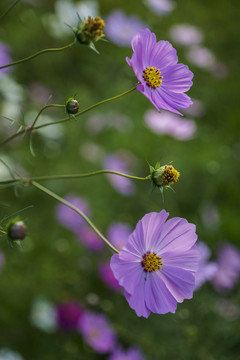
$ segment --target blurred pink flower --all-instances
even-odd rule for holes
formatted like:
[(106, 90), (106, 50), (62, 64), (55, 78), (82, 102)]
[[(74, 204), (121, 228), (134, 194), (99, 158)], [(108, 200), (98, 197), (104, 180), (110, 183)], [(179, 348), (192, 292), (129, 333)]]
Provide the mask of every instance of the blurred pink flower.
[(75, 231), (77, 238), (81, 243), (91, 250), (96, 251), (96, 252), (102, 250), (104, 246), (104, 242), (103, 241), (97, 234), (94, 230), (87, 225), (85, 225)]
[(187, 45), (187, 46), (199, 44), (203, 39), (203, 35), (201, 31), (199, 29), (192, 25), (184, 24), (181, 24), (177, 25), (173, 25), (170, 29), (169, 33), (170, 37), (174, 43), (183, 45)]
[[(0, 44), (0, 66), (6, 65), (10, 63), (12, 61), (10, 55), (9, 47), (3, 43), (1, 41)], [(0, 78), (7, 74), (8, 73), (12, 70), (11, 67), (9, 67), (0, 70)]]
[(217, 268), (217, 264), (214, 262), (210, 262), (208, 261), (210, 257), (211, 253), (210, 249), (208, 247), (204, 242), (200, 241), (198, 241), (196, 245), (198, 249), (200, 257), (198, 267), (198, 269), (195, 275), (195, 290), (197, 290), (207, 281), (211, 280), (214, 276), (216, 274)]
[(195, 46), (191, 48), (190, 48), (186, 55), (189, 61), (191, 62), (198, 67), (206, 69), (211, 70), (214, 65), (216, 61), (215, 56), (210, 49), (203, 47), (199, 46)]
[(132, 232), (132, 228), (129, 224), (125, 223), (117, 222), (113, 222), (109, 227), (107, 233), (107, 237), (110, 242), (113, 246), (117, 248), (117, 250), (121, 250), (122, 248), (126, 243), (128, 239)]
[(114, 43), (120, 46), (124, 46), (128, 47), (131, 46), (131, 41), (133, 37), (138, 31), (142, 29), (147, 26), (135, 15), (130, 16), (126, 15), (122, 10), (118, 9), (109, 14), (105, 21), (106, 25), (105, 30), (107, 37)]
[(176, 7), (176, 3), (174, 1), (170, 0), (144, 0), (145, 4), (155, 13), (163, 15), (167, 15), (168, 14)]
[(154, 110), (148, 110), (145, 114), (145, 122), (148, 127), (154, 132), (158, 134), (164, 134), (169, 135), (179, 140), (188, 140), (192, 138), (196, 131), (196, 125), (194, 120), (183, 118), (179, 116), (166, 111), (161, 111), (160, 113)]
[(102, 281), (111, 289), (115, 291), (118, 291), (122, 289), (118, 282), (114, 276), (110, 266), (109, 262), (106, 262), (99, 264), (99, 275)]
[[(134, 164), (135, 160), (133, 156), (129, 152), (120, 150), (118, 153), (112, 154), (105, 157), (103, 163), (103, 167), (108, 170), (111, 170), (127, 174), (129, 174), (129, 168), (131, 168)], [(108, 174), (107, 176), (112, 185), (115, 189), (116, 190), (123, 195), (128, 196), (132, 195), (135, 191), (135, 186), (132, 180), (118, 175), (114, 175)]]

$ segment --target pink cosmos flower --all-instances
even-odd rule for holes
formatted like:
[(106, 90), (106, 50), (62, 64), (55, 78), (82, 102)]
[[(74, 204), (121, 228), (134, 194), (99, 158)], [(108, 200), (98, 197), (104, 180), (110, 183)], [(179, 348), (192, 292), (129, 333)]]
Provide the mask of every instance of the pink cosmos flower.
[(108, 321), (104, 315), (91, 312), (88, 311), (83, 314), (79, 323), (78, 328), (85, 340), (93, 349), (99, 353), (105, 353), (113, 351), (115, 347), (116, 340), (116, 336)]
[(199, 29), (192, 25), (186, 24), (178, 24), (180, 25), (175, 25), (170, 28), (170, 30), (169, 34), (171, 38), (174, 43), (183, 45), (188, 46), (189, 46), (195, 45), (201, 43), (203, 39), (203, 35), (201, 31)]
[(124, 351), (123, 349), (119, 348), (114, 351), (111, 355), (109, 359), (110, 360), (143, 360), (145, 359), (142, 354), (140, 350), (138, 348), (134, 348), (134, 347)]
[(167, 221), (168, 214), (164, 209), (159, 213), (154, 212), (145, 215), (137, 224), (136, 228), (130, 236), (126, 244), (119, 253), (112, 256), (111, 261), (111, 267), (114, 274), (120, 285), (124, 287), (125, 292), (125, 296), (131, 308), (135, 310), (138, 316), (148, 317), (151, 312), (156, 313), (163, 314), (176, 311), (177, 303), (192, 298), (195, 285), (195, 274), (198, 268), (199, 256), (197, 248), (195, 245), (197, 238), (195, 231), (195, 226), (182, 218), (173, 218)]
[(118, 222), (113, 222), (109, 227), (107, 233), (107, 237), (112, 245), (118, 250), (121, 250), (124, 245), (126, 244), (127, 240), (130, 235), (132, 231), (132, 229), (130, 225), (126, 223)]
[(76, 329), (79, 322), (79, 320), (82, 315), (84, 311), (83, 307), (77, 303), (73, 301), (72, 301), (67, 302), (58, 304), (57, 308), (56, 309), (56, 313), (57, 323), (60, 328), (65, 331), (74, 330)]
[(213, 284), (216, 290), (220, 292), (226, 291), (232, 289), (236, 283), (240, 275), (240, 253), (238, 249), (232, 245), (225, 243), (220, 247), (217, 265), (218, 265), (216, 273), (213, 279)]
[(156, 42), (156, 36), (147, 28), (139, 31), (133, 38), (132, 41), (133, 54), (131, 59), (126, 58), (126, 60), (133, 70), (140, 83), (137, 85), (137, 89), (147, 97), (158, 110), (163, 109), (182, 115), (177, 109), (183, 109), (189, 107), (192, 103), (191, 99), (184, 93), (189, 90), (192, 85), (193, 74), (185, 64), (178, 64), (178, 59), (176, 51), (168, 41), (162, 41)]
[(196, 125), (194, 120), (183, 118), (178, 115), (170, 113), (166, 111), (161, 111), (161, 114), (155, 110), (148, 110), (145, 114), (145, 123), (151, 130), (157, 134), (164, 134), (169, 135), (179, 140), (183, 141), (191, 139), (194, 135), (196, 131)]
[(99, 275), (103, 282), (111, 289), (115, 291), (118, 291), (122, 289), (117, 280), (114, 276), (110, 266), (109, 262), (104, 262), (99, 265)]
[(198, 240), (197, 247), (199, 251), (199, 257), (200, 255), (199, 262), (198, 271), (196, 272), (195, 279), (195, 290), (197, 290), (207, 281), (211, 280), (214, 276), (215, 275), (217, 270), (217, 266), (216, 262), (209, 262), (209, 259), (211, 255), (211, 252), (207, 245), (203, 242)]

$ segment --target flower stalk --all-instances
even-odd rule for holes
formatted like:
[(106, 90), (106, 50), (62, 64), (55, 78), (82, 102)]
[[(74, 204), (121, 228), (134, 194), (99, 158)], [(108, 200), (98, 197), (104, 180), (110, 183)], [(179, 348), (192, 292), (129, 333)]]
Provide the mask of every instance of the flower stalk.
[(35, 181), (31, 181), (31, 184), (43, 192), (52, 197), (63, 204), (67, 206), (79, 214), (90, 226), (101, 238), (110, 248), (112, 250), (117, 253), (119, 253), (119, 252), (104, 236), (97, 228), (93, 223), (82, 211), (78, 209), (67, 201), (61, 197), (45, 187)]
[(33, 59), (34, 58), (45, 53), (56, 52), (64, 51), (65, 50), (71, 47), (74, 43), (74, 42), (71, 43), (63, 47), (59, 48), (54, 48), (44, 49), (40, 51), (39, 51), (32, 55), (27, 57), (10, 63), (2, 66), (0, 66), (0, 69), (2, 69), (16, 65), (20, 64), (21, 63), (26, 62)]
[[(63, 105), (58, 105), (50, 104), (45, 106), (45, 107), (41, 109), (34, 121), (34, 124), (31, 126), (23, 129), (12, 135), (0, 143), (0, 146), (4, 145), (19, 136), (24, 134), (27, 131), (31, 133), (33, 130), (37, 130), (41, 128), (49, 126), (63, 123), (69, 121), (70, 117), (69, 116), (59, 120), (47, 123), (37, 126), (35, 126), (38, 118), (41, 115), (42, 111), (48, 107), (54, 106), (58, 107)], [(136, 86), (133, 88), (113, 97), (103, 100), (90, 106), (74, 115), (74, 118), (78, 117), (99, 106), (108, 102), (110, 102), (118, 99), (132, 92), (136, 89)]]

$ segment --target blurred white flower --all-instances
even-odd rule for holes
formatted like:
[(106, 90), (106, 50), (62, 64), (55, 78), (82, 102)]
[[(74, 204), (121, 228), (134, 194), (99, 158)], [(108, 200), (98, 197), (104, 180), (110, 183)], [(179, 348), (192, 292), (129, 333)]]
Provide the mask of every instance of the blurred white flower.
[(176, 3), (174, 1), (170, 0), (144, 0), (144, 2), (152, 11), (162, 15), (165, 15), (169, 13), (176, 7)]
[(211, 70), (214, 65), (216, 60), (215, 57), (215, 56), (210, 49), (203, 47), (199, 46), (195, 46), (190, 49), (189, 50), (186, 55), (189, 61), (193, 63), (195, 65), (201, 68), (207, 69)]
[(57, 327), (56, 315), (55, 308), (52, 303), (48, 301), (43, 298), (38, 298), (33, 302), (30, 315), (30, 320), (32, 325), (44, 331), (49, 333), (54, 332)]
[(23, 360), (23, 357), (18, 353), (7, 348), (3, 348), (1, 349), (0, 350), (0, 360)]
[(86, 18), (89, 16), (95, 17), (99, 15), (98, 10), (98, 3), (92, 0), (86, 1), (81, 1), (74, 3), (70, 1), (61, 0), (56, 2), (55, 7), (55, 14), (47, 14), (43, 19), (44, 25), (48, 28), (51, 35), (57, 38), (60, 38), (68, 34), (73, 34), (71, 30), (67, 25), (73, 26), (77, 26), (78, 19), (77, 12), (81, 19)]
[(175, 25), (170, 28), (169, 35), (173, 42), (178, 44), (190, 46), (200, 44), (203, 39), (203, 35), (201, 31), (197, 28), (194, 26), (186, 24), (182, 24), (178, 25)]

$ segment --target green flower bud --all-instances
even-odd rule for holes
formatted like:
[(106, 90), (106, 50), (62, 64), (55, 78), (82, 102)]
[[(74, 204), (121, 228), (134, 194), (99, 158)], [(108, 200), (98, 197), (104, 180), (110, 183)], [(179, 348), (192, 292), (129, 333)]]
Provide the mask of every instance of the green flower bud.
[(77, 100), (76, 100), (72, 97), (73, 98), (69, 98), (66, 103), (66, 110), (68, 114), (74, 114), (78, 113), (79, 109), (79, 104)]
[(150, 172), (151, 172), (150, 176), (154, 186), (160, 187), (169, 186), (177, 182), (178, 178), (179, 178), (180, 174), (172, 165), (165, 165), (160, 167), (160, 163), (157, 163), (155, 167), (150, 166)]
[(10, 222), (7, 226), (7, 234), (10, 241), (13, 241), (22, 240), (26, 237), (27, 229), (25, 224), (23, 221), (16, 219), (14, 219), (10, 221)]

